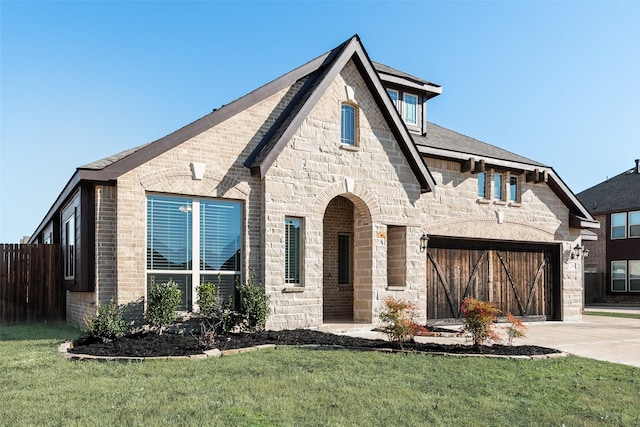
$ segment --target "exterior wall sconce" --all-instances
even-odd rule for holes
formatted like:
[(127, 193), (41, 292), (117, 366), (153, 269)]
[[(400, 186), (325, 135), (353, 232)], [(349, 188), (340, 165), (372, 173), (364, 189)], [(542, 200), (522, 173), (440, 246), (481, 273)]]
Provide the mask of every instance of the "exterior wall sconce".
[(427, 233), (423, 233), (423, 234), (420, 238), (420, 242), (419, 249), (420, 247), (420, 252), (425, 252), (428, 246), (429, 237), (425, 234)]
[(587, 257), (589, 252), (588, 250), (578, 244), (576, 244), (571, 253), (571, 259), (575, 259), (580, 257), (581, 252), (583, 253), (583, 257)]

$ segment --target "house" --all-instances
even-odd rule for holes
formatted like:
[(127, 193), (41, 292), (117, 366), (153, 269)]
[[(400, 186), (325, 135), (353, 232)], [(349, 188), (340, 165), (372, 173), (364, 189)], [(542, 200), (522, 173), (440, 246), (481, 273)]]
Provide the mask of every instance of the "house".
[(417, 303), (422, 321), (458, 318), (460, 301), (467, 295), (494, 302), (503, 311), (534, 318), (579, 321), (582, 308), (582, 264), (570, 256), (585, 230), (599, 225), (552, 168), (431, 123), (426, 118), (426, 102), (443, 92), (440, 86), (370, 60), (357, 34), (334, 49), (159, 140), (78, 168), (31, 238), (32, 242), (58, 242), (63, 249), (68, 320), (79, 324), (86, 311), (115, 297), (118, 303), (145, 302), (151, 281), (176, 280), (183, 292), (182, 310), (192, 311), (196, 302), (195, 287), (200, 283), (220, 280), (224, 295), (234, 297), (234, 284), (251, 276), (264, 287), (271, 300), (270, 329), (317, 327), (336, 321), (372, 323), (388, 295)]
[(584, 245), (589, 251), (589, 257), (584, 261), (585, 277), (585, 299), (587, 303), (640, 303), (640, 160), (636, 159), (633, 167), (616, 176), (585, 190), (577, 195), (579, 199), (592, 215), (603, 226), (597, 232), (597, 241), (585, 241)]

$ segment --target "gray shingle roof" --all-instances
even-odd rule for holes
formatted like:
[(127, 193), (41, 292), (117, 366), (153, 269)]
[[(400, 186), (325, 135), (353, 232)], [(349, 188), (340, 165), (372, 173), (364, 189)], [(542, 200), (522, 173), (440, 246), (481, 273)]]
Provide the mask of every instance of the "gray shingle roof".
[(110, 165), (128, 156), (149, 145), (149, 143), (133, 148), (129, 149), (113, 155), (95, 161), (82, 166), (77, 169), (97, 170), (101, 170)]
[(377, 72), (382, 73), (388, 74), (410, 80), (420, 84), (425, 84), (431, 86), (437, 87), (441, 87), (441, 86), (420, 78), (396, 69), (380, 63), (378, 62), (372, 61), (372, 63)]
[(501, 160), (516, 162), (536, 166), (547, 167), (546, 165), (492, 145), (483, 142), (451, 130), (430, 122), (428, 122), (426, 136), (413, 136), (415, 143), (419, 145), (473, 155), (483, 156)]
[(627, 211), (640, 209), (640, 174), (635, 172), (635, 167), (577, 194), (578, 198), (589, 211), (593, 215), (611, 212)]

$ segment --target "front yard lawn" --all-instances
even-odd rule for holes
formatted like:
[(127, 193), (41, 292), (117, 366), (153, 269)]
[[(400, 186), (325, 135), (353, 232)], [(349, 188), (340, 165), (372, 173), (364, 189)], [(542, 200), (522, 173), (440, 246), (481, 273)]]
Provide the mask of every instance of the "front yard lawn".
[(165, 360), (138, 362), (68, 362), (57, 354), (58, 342), (78, 336), (78, 331), (63, 324), (54, 325), (0, 326), (0, 425), (179, 425), (183, 426), (222, 425), (276, 426), (325, 425), (338, 426), (367, 425), (553, 425), (557, 426), (634, 425), (640, 418), (640, 368), (575, 357), (545, 360), (517, 360), (345, 351), (309, 350), (287, 347), (199, 361)]

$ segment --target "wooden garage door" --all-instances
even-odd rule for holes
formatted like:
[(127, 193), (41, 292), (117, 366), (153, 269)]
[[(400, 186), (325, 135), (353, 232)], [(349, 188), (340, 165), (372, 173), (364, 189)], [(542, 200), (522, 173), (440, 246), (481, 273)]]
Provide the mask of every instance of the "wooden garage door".
[(556, 269), (555, 254), (558, 248), (523, 243), (519, 244), (495, 242), (454, 241), (445, 239), (431, 239), (427, 252), (427, 319), (454, 319), (460, 317), (460, 303), (467, 296), (491, 302), (505, 314), (509, 312), (515, 315), (531, 318), (552, 319), (557, 318), (557, 308), (559, 286), (553, 286), (559, 281)]

